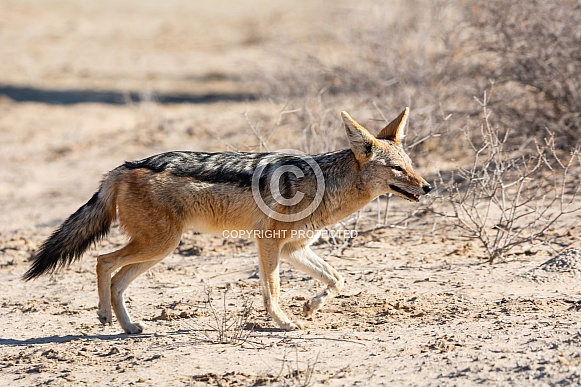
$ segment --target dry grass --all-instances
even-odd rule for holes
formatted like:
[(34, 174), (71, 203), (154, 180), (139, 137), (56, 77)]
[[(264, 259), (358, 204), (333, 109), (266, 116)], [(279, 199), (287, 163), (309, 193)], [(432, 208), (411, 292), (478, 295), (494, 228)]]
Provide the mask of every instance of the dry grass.
[(253, 328), (251, 321), (254, 310), (252, 303), (246, 296), (243, 299), (242, 305), (238, 308), (232, 304), (228, 294), (232, 288), (229, 283), (220, 293), (220, 301), (216, 302), (214, 298), (214, 289), (210, 286), (205, 286), (205, 293), (206, 297), (205, 302), (210, 318), (210, 322), (204, 323), (197, 323), (196, 326), (189, 326), (189, 330), (196, 335), (199, 340), (215, 344), (220, 344), (241, 345), (247, 342)]

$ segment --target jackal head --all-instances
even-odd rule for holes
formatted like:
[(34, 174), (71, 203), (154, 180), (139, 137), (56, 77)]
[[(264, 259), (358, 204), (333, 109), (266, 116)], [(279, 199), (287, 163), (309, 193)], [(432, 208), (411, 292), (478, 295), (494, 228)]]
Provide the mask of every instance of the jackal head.
[(413, 169), (411, 160), (402, 147), (401, 141), (410, 109), (406, 107), (402, 113), (375, 136), (358, 123), (345, 112), (341, 113), (352, 149), (360, 167), (361, 182), (373, 197), (387, 193), (391, 193), (411, 201), (418, 202), (420, 196), (431, 191), (432, 187)]

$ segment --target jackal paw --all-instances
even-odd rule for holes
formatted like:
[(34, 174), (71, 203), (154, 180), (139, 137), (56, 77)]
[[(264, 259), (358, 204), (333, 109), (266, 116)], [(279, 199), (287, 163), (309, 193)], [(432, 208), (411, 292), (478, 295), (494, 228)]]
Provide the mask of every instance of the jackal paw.
[(143, 333), (144, 327), (146, 327), (142, 324), (138, 323), (130, 323), (123, 327), (123, 328), (127, 334), (139, 334)]
[(298, 323), (288, 322), (290, 323), (281, 324), (280, 328), (286, 331), (291, 331), (300, 330), (304, 328), (303, 324), (302, 323)]
[(100, 310), (102, 309), (98, 309), (97, 312), (98, 318), (99, 320), (103, 325), (112, 323), (112, 314), (110, 313), (105, 313), (107, 312)]
[(316, 311), (320, 309), (322, 303), (320, 299), (311, 299), (306, 302), (303, 306), (303, 315), (306, 317), (311, 317)]

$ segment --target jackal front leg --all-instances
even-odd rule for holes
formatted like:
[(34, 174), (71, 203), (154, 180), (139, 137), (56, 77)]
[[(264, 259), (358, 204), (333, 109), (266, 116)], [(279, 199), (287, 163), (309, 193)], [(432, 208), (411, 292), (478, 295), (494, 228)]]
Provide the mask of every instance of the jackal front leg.
[(277, 239), (264, 239), (257, 239), (259, 258), (259, 263), (260, 275), (262, 283), (262, 291), (265, 308), (275, 322), (281, 329), (288, 330), (295, 330), (301, 328), (291, 321), (282, 310), (279, 305), (280, 290), (279, 263), (280, 246)]
[(327, 298), (335, 297), (341, 290), (344, 284), (344, 279), (336, 270), (312, 251), (308, 245), (300, 245), (289, 243), (282, 248), (282, 254), (285, 259), (295, 267), (327, 285), (327, 288), (311, 299), (306, 302), (303, 308), (304, 315), (308, 317), (312, 315), (323, 306)]

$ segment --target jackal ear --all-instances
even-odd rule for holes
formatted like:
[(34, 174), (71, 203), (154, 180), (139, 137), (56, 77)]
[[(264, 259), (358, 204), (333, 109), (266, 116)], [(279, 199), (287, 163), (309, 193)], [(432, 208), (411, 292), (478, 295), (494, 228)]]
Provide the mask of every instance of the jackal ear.
[(395, 142), (400, 143), (404, 136), (404, 132), (408, 117), (409, 113), (409, 107), (406, 107), (400, 114), (397, 118), (392, 121), (383, 129), (380, 132), (377, 136), (378, 139), (382, 139), (391, 140)]
[(343, 111), (341, 114), (352, 150), (358, 160), (368, 159), (372, 154), (372, 148), (377, 142), (374, 136), (366, 129), (354, 120), (347, 112)]

